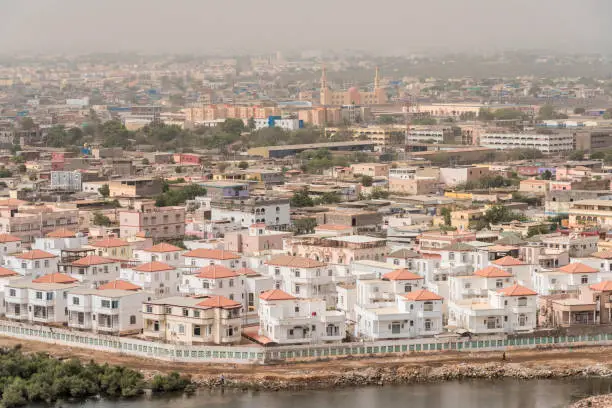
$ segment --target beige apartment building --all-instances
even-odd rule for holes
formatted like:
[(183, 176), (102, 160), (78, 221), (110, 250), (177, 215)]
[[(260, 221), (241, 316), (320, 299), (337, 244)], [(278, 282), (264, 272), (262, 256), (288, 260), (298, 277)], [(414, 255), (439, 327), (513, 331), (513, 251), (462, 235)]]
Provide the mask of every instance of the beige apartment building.
[(583, 200), (574, 202), (569, 211), (569, 226), (573, 227), (582, 225), (587, 226), (599, 226), (612, 227), (612, 200), (601, 200), (593, 199), (591, 200)]
[(171, 297), (143, 303), (142, 313), (143, 317), (143, 333), (144, 337), (172, 343), (189, 345), (210, 343), (219, 344), (236, 344), (240, 342), (242, 329), (241, 304), (221, 296), (212, 296), (208, 297)]
[(23, 243), (28, 243), (33, 242), (35, 238), (44, 236), (48, 233), (60, 228), (77, 229), (79, 220), (78, 210), (72, 209), (60, 209), (49, 206), (23, 206), (18, 209), (11, 209), (6, 207), (0, 208), (0, 233), (6, 233), (16, 237), (20, 238)]
[(162, 184), (160, 179), (148, 178), (135, 178), (131, 179), (126, 179), (111, 181), (108, 183), (109, 187), (110, 197), (120, 198), (121, 197), (128, 197), (132, 198), (137, 197), (152, 197), (162, 193)]
[(154, 240), (170, 239), (183, 237), (185, 233), (185, 207), (174, 206), (176, 207), (152, 207), (141, 210), (128, 210), (119, 212), (120, 236), (125, 239), (134, 237), (139, 233), (143, 233)]

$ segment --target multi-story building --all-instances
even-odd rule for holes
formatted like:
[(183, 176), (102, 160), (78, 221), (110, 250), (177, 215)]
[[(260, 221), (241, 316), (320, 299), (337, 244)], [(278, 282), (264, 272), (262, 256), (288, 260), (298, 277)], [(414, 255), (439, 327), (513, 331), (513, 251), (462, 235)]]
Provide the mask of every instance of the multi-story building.
[(33, 280), (27, 279), (16, 280), (6, 285), (4, 289), (4, 299), (6, 303), (6, 317), (13, 320), (26, 321), (38, 324), (61, 324), (67, 321), (66, 304), (67, 295), (69, 291), (79, 286), (78, 281), (70, 276), (58, 273), (54, 273), (41, 276)]
[(182, 279), (180, 290), (183, 294), (189, 295), (206, 296), (218, 295), (241, 303), (245, 303), (244, 294), (245, 279), (236, 272), (224, 266), (212, 264), (201, 268), (197, 270), (191, 275), (185, 274)]
[(501, 150), (520, 148), (527, 148), (540, 150), (543, 154), (555, 154), (572, 151), (574, 150), (574, 137), (572, 133), (568, 132), (562, 133), (543, 134), (537, 133), (483, 133), (480, 137), (480, 146), (490, 148)]
[(36, 249), (29, 251), (5, 256), (3, 260), (5, 266), (24, 276), (30, 276), (36, 278), (40, 276), (50, 274), (57, 271), (59, 259), (56, 255)]
[(304, 236), (298, 236), (292, 237), (285, 242), (285, 250), (292, 255), (316, 260), (321, 262), (344, 265), (350, 265), (354, 262), (360, 260), (366, 260), (381, 261), (385, 259), (388, 251), (385, 239), (360, 235), (350, 235), (346, 236), (328, 237)]
[(411, 127), (406, 134), (406, 144), (417, 143), (434, 143), (436, 144), (455, 143), (455, 136), (452, 127), (433, 127), (429, 128), (421, 127)]
[(120, 233), (122, 238), (131, 238), (135, 236), (139, 233), (143, 233), (154, 240), (171, 239), (182, 238), (185, 234), (185, 207), (181, 206), (173, 206), (169, 207), (159, 207), (149, 208), (144, 211), (128, 210), (119, 212)]
[(134, 259), (144, 263), (158, 261), (163, 262), (169, 265), (177, 267), (183, 264), (182, 254), (184, 250), (178, 247), (165, 242), (163, 242), (148, 248), (140, 249), (135, 249), (133, 252)]
[(354, 104), (367, 106), (372, 105), (385, 104), (388, 100), (386, 90), (381, 86), (378, 67), (376, 70), (374, 81), (374, 87), (373, 91), (367, 92), (363, 92), (354, 86), (346, 91), (334, 91), (330, 89), (328, 85), (325, 66), (323, 67), (320, 86), (320, 104), (324, 106), (333, 105), (349, 105)]
[(326, 310), (326, 303), (319, 299), (311, 299), (297, 298), (278, 289), (274, 289), (260, 294), (259, 323), (259, 335), (267, 338), (271, 341), (278, 344), (303, 344), (327, 342), (339, 342), (346, 336), (346, 326), (344, 313), (333, 310)]
[(607, 227), (612, 226), (612, 200), (606, 200), (593, 199), (589, 200), (576, 201), (569, 207), (569, 227), (586, 226), (598, 226)]
[(59, 268), (61, 272), (79, 280), (80, 282), (88, 284), (94, 287), (113, 281), (119, 277), (121, 263), (116, 260), (101, 257), (97, 255), (89, 255), (69, 263), (62, 263)]
[(358, 163), (356, 164), (351, 164), (351, 171), (356, 175), (364, 175), (372, 177), (388, 177), (389, 167), (391, 167), (387, 164), (379, 163)]
[(112, 237), (109, 237), (88, 243), (88, 247), (93, 248), (98, 256), (107, 258), (128, 260), (132, 258), (133, 247), (125, 240)]
[(213, 201), (210, 203), (211, 207), (211, 217), (212, 221), (228, 220), (245, 228), (255, 224), (263, 223), (269, 228), (281, 230), (288, 229), (290, 225), (290, 206), (289, 199), (279, 198), (268, 198), (259, 197), (241, 200), (237, 199), (233, 200)]
[(454, 186), (471, 182), (476, 182), (490, 175), (489, 167), (467, 166), (459, 166), (461, 167), (440, 168), (440, 181), (448, 186)]
[(223, 344), (235, 344), (240, 342), (242, 329), (241, 304), (221, 296), (211, 296), (209, 297), (170, 297), (146, 302), (142, 304), (143, 335), (147, 338), (179, 344), (200, 344), (204, 343)]
[(0, 233), (0, 262), (4, 265), (4, 256), (20, 252), (22, 248), (21, 243), (21, 238), (8, 234), (4, 233)]
[(268, 230), (264, 224), (253, 224), (246, 230), (226, 232), (224, 238), (224, 242), (228, 250), (238, 252), (247, 255), (259, 255), (271, 251), (283, 249), (283, 240), (292, 235), (291, 232)]
[(240, 266), (242, 257), (238, 254), (234, 252), (216, 249), (198, 248), (184, 253), (183, 256), (185, 266), (194, 269), (200, 268), (211, 265), (221, 265), (227, 268), (234, 269)]
[(110, 197), (115, 198), (128, 197), (128, 198), (151, 197), (157, 196), (162, 193), (162, 184), (160, 179), (148, 178), (132, 178), (130, 179), (114, 180), (107, 183), (109, 187)]
[(74, 232), (74, 231), (64, 228), (59, 229), (51, 232), (40, 238), (36, 238), (34, 243), (32, 245), (32, 249), (39, 249), (59, 256), (62, 250), (78, 249), (88, 244), (88, 237), (83, 234)]
[(276, 288), (296, 297), (318, 299), (324, 300), (328, 306), (334, 306), (337, 302), (335, 287), (333, 280), (333, 269), (322, 262), (303, 257), (284, 255), (274, 256), (267, 261), (268, 269), (268, 275), (274, 279)]
[(59, 190), (76, 192), (82, 190), (82, 176), (81, 172), (77, 171), (51, 171), (51, 188)]
[(174, 267), (158, 261), (154, 261), (129, 268), (122, 269), (120, 273), (120, 279), (141, 287), (147, 292), (151, 294), (156, 298), (175, 295), (179, 293), (181, 278), (181, 272)]
[(17, 208), (0, 208), (0, 231), (12, 235), (21, 239), (23, 243), (32, 243), (36, 237), (42, 237), (46, 234), (60, 228), (77, 229), (79, 220), (78, 210), (66, 209), (60, 209), (48, 206), (24, 206)]

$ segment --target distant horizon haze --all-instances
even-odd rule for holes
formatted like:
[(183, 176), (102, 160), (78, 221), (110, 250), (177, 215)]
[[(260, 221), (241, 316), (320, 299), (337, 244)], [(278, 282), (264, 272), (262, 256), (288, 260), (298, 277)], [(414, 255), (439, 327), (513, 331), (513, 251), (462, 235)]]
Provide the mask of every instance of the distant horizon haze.
[(307, 2), (226, 0), (116, 0), (94, 1), (72, 0), (0, 0), (3, 22), (0, 26), (0, 54), (33, 53), (143, 52), (148, 53), (258, 53), (275, 51), (296, 52), (315, 49), (341, 51), (347, 49), (356, 49), (377, 53), (423, 52), (429, 49), (462, 52), (493, 51), (507, 49), (541, 49), (572, 52), (612, 52), (612, 0), (513, 0), (509, 1), (473, 0), (433, 0), (426, 2), (399, 0), (380, 0), (369, 2), (361, 0), (311, 0)]

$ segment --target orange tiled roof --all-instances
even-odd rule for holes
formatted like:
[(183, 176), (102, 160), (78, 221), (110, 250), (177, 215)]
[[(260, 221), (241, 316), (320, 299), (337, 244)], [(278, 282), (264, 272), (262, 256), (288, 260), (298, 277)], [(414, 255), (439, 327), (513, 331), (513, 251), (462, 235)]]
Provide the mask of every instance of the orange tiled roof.
[(270, 301), (278, 300), (276, 301), (283, 300), (292, 300), (296, 299), (295, 297), (279, 289), (274, 289), (261, 293), (260, 295), (260, 299), (265, 300), (272, 300)]
[(163, 242), (148, 248), (144, 249), (144, 251), (149, 252), (154, 252), (158, 253), (165, 252), (170, 252), (181, 251), (181, 248), (175, 246), (168, 243)]
[(601, 259), (612, 259), (612, 251), (610, 250), (606, 251), (602, 251), (593, 253), (589, 256), (595, 257)]
[(235, 277), (239, 275), (232, 270), (224, 266), (220, 265), (211, 265), (201, 268), (196, 271), (197, 273), (196, 277), (200, 278), (209, 279), (217, 279)]
[(594, 273), (598, 272), (598, 270), (582, 263), (577, 262), (575, 263), (571, 263), (560, 268), (559, 269), (560, 271), (573, 274), (584, 273)]
[(406, 299), (414, 301), (426, 301), (443, 300), (442, 297), (430, 291), (423, 289), (411, 292), (404, 295)]
[(603, 281), (596, 284), (590, 286), (590, 289), (597, 291), (612, 291), (612, 281)]
[(3, 233), (4, 234), (0, 234), (0, 243), (16, 242), (20, 242), (21, 240), (21, 239), (15, 236), (9, 234)]
[(240, 275), (245, 275), (249, 276), (258, 275), (258, 273), (252, 269), (244, 267), (237, 270), (236, 271), (237, 274)]
[(492, 278), (501, 278), (512, 277), (513, 275), (499, 268), (492, 266), (488, 266), (488, 267), (475, 271), (474, 274), (475, 275), (483, 277)]
[(115, 261), (110, 259), (95, 255), (88, 255), (88, 256), (81, 258), (77, 260), (72, 263), (73, 266), (89, 266), (107, 264), (117, 262)]
[(285, 255), (280, 255), (274, 257), (267, 261), (267, 265), (304, 268), (313, 268), (326, 266), (325, 263), (308, 258), (295, 256)]
[(198, 248), (199, 249), (192, 250), (183, 254), (184, 257), (202, 258), (209, 259), (225, 260), (240, 259), (240, 255), (230, 251), (220, 250), (216, 249)]
[(174, 270), (175, 268), (165, 263), (157, 261), (152, 261), (154, 262), (145, 263), (133, 268), (134, 271), (143, 272), (160, 272), (165, 271)]
[(18, 273), (12, 270), (2, 267), (0, 267), (0, 277), (7, 277), (19, 275)]
[(55, 230), (46, 234), (46, 237), (51, 238), (73, 238), (76, 236), (76, 232), (65, 228), (61, 228), (56, 230)]
[(526, 287), (516, 284), (496, 291), (504, 296), (531, 296), (536, 295), (538, 293)]
[(513, 257), (509, 256), (506, 256), (491, 262), (493, 263), (493, 264), (501, 266), (514, 266), (525, 265), (523, 262)]
[(20, 259), (29, 260), (55, 258), (56, 256), (50, 253), (41, 250), (35, 249), (33, 250), (16, 255), (16, 258)]
[(90, 242), (90, 246), (97, 247), (105, 248), (118, 247), (127, 246), (130, 244), (126, 241), (118, 238), (108, 237), (91, 243)]
[(403, 269), (397, 269), (390, 272), (382, 276), (383, 279), (390, 280), (396, 280), (400, 281), (407, 280), (415, 280), (424, 279), (423, 277), (412, 272), (405, 268)]
[(211, 296), (196, 305), (199, 306), (217, 308), (234, 308), (241, 307), (241, 304), (222, 296)]
[(54, 283), (65, 284), (74, 283), (78, 281), (77, 279), (73, 278), (68, 275), (60, 273), (54, 273), (50, 274), (44, 275), (32, 281), (34, 283)]
[(98, 290), (108, 290), (113, 289), (126, 290), (137, 291), (143, 289), (139, 286), (135, 285), (130, 282), (129, 282), (122, 280), (116, 280), (105, 284), (98, 287)]

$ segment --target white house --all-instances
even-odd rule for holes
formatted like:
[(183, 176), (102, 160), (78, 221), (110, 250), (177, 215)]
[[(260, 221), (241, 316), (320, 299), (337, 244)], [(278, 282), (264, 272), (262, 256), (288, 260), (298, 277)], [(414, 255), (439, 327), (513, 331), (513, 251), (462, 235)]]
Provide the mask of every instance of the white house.
[(260, 294), (259, 325), (259, 336), (264, 336), (272, 342), (279, 344), (313, 344), (325, 342), (339, 342), (346, 336), (346, 326), (344, 313), (337, 311), (327, 311), (325, 302), (320, 299), (305, 299), (295, 297), (278, 289), (274, 289)]
[(574, 262), (557, 269), (541, 269), (536, 272), (534, 271), (532, 279), (534, 290), (541, 295), (549, 295), (561, 293), (578, 293), (580, 286), (585, 285), (591, 285), (599, 282), (600, 278), (600, 270), (579, 262)]
[(151, 293), (154, 298), (158, 298), (170, 295), (178, 294), (180, 290), (181, 272), (172, 266), (161, 262), (156, 261), (147, 263), (131, 268), (122, 269), (120, 273), (120, 279), (127, 281), (135, 285), (142, 287), (144, 291)]
[(536, 303), (537, 293), (525, 287), (516, 284), (502, 289), (489, 291), (489, 299), (474, 299), (462, 300), (449, 303), (449, 315), (448, 324), (475, 334), (490, 334), (513, 333), (519, 331), (529, 331), (535, 328), (537, 307)]
[(356, 312), (357, 316), (356, 335), (362, 338), (372, 340), (408, 338), (431, 336), (443, 332), (443, 312), (442, 308), (443, 298), (434, 293), (424, 289), (419, 289), (403, 295), (395, 295), (394, 301), (390, 302), (373, 303), (366, 306), (356, 306)]
[(527, 264), (520, 260), (510, 256), (506, 256), (490, 262), (492, 265), (505, 271), (513, 275), (518, 283), (521, 285), (531, 287), (533, 283), (532, 282), (533, 273), (538, 271), (539, 267), (540, 266)]
[(211, 265), (221, 265), (227, 268), (234, 269), (247, 265), (242, 265), (240, 255), (230, 251), (204, 248), (199, 248), (183, 253), (184, 265), (196, 269)]
[(9, 234), (3, 233), (0, 236), (0, 261), (4, 262), (3, 259), (6, 255), (17, 253), (22, 251), (21, 238), (16, 237)]
[(484, 299), (488, 298), (488, 291), (501, 289), (505, 287), (510, 286), (514, 283), (514, 278), (512, 274), (494, 266), (490, 266), (476, 271), (471, 275), (450, 277), (449, 282), (449, 299), (452, 301), (476, 299)]
[(4, 257), (4, 265), (8, 268), (13, 270), (24, 276), (31, 276), (35, 278), (41, 276), (57, 272), (57, 267), (59, 259), (56, 255), (37, 249), (21, 253), (9, 255)]
[(0, 305), (4, 305), (0, 310), (0, 314), (4, 314), (5, 310), (5, 303), (4, 299), (5, 295), (4, 290), (5, 286), (12, 282), (23, 278), (21, 275), (14, 271), (10, 270), (6, 268), (0, 267)]
[(325, 301), (328, 306), (336, 306), (337, 298), (333, 276), (333, 269), (325, 263), (304, 257), (284, 255), (273, 256), (273, 257), (267, 261), (268, 269), (268, 275), (274, 279), (276, 287), (293, 296), (303, 298), (320, 299)]
[(27, 278), (13, 281), (7, 284), (4, 289), (5, 293), (6, 311), (5, 316), (10, 319), (36, 323), (59, 324), (67, 321), (66, 299), (69, 291), (79, 286), (78, 280), (63, 274), (55, 273), (42, 276), (33, 280)]
[(101, 257), (97, 255), (88, 255), (69, 264), (65, 264), (60, 267), (62, 272), (71, 276), (86, 284), (96, 287), (100, 285), (119, 278), (121, 263), (116, 260)]
[(156, 261), (160, 261), (172, 266), (178, 267), (184, 262), (181, 256), (184, 250), (168, 243), (163, 242), (148, 248), (133, 250), (133, 258), (140, 262), (145, 263)]
[(35, 238), (35, 241), (32, 246), (32, 249), (37, 249), (51, 253), (58, 256), (60, 255), (62, 250), (69, 249), (78, 249), (88, 245), (88, 237), (70, 230), (63, 228), (51, 232), (45, 235), (45, 237), (39, 238)]

